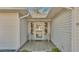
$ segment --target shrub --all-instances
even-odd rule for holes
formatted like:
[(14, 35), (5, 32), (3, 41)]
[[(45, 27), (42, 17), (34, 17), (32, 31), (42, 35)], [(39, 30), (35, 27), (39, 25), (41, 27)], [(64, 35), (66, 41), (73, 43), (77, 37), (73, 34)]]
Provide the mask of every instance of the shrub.
[(57, 48), (52, 48), (52, 52), (59, 52), (61, 51)]
[(30, 52), (26, 49), (22, 49), (24, 50), (20, 50), (23, 52)]

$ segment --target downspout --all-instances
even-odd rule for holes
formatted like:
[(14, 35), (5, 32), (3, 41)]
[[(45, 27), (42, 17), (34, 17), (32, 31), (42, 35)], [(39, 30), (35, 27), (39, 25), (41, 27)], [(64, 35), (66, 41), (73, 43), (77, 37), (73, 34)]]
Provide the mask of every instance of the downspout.
[(20, 17), (20, 19), (22, 19), (29, 16), (29, 12), (28, 14)]

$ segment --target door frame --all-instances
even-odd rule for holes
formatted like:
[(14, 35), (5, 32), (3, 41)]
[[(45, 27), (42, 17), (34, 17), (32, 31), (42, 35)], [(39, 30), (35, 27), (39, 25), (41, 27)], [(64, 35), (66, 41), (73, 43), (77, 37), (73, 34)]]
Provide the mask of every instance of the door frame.
[(32, 35), (30, 34), (31, 30), (31, 22), (47, 22), (48, 24), (48, 28), (47, 39), (49, 42), (50, 38), (50, 33), (51, 35), (50, 30), (51, 30), (50, 27), (50, 23), (52, 22), (48, 21), (28, 21), (28, 40), (31, 41), (32, 39)]

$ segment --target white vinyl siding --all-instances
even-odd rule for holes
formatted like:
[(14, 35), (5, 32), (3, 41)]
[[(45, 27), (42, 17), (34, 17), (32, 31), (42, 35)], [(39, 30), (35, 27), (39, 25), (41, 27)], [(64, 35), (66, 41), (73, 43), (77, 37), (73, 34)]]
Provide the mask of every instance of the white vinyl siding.
[(72, 46), (71, 48), (72, 44), (71, 41), (72, 43), (72, 12), (73, 11), (64, 9), (53, 19), (52, 20), (52, 24), (51, 35), (51, 39), (54, 44), (62, 51), (66, 52), (67, 51), (72, 51)]
[[(74, 8), (74, 18), (76, 29), (75, 28), (76, 35), (74, 40), (73, 38), (73, 44), (72, 42), (73, 46), (73, 51), (75, 52), (79, 52), (79, 8), (77, 7), (78, 8)], [(75, 34), (75, 33), (74, 32), (74, 34)]]
[(20, 19), (20, 48), (23, 44), (24, 46), (24, 44), (27, 40), (27, 21), (26, 20), (28, 19)]

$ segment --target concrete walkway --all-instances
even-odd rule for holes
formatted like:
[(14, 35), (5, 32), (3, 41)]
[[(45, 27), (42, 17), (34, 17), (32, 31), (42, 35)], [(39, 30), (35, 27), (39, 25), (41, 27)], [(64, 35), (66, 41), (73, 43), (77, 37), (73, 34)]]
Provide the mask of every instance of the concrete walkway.
[(25, 50), (26, 50), (34, 52), (47, 52), (47, 51), (49, 52), (53, 49), (51, 48), (55, 48), (55, 45), (49, 41), (50, 42), (46, 41), (30, 41), (32, 42), (28, 41), (20, 50), (20, 51)]

